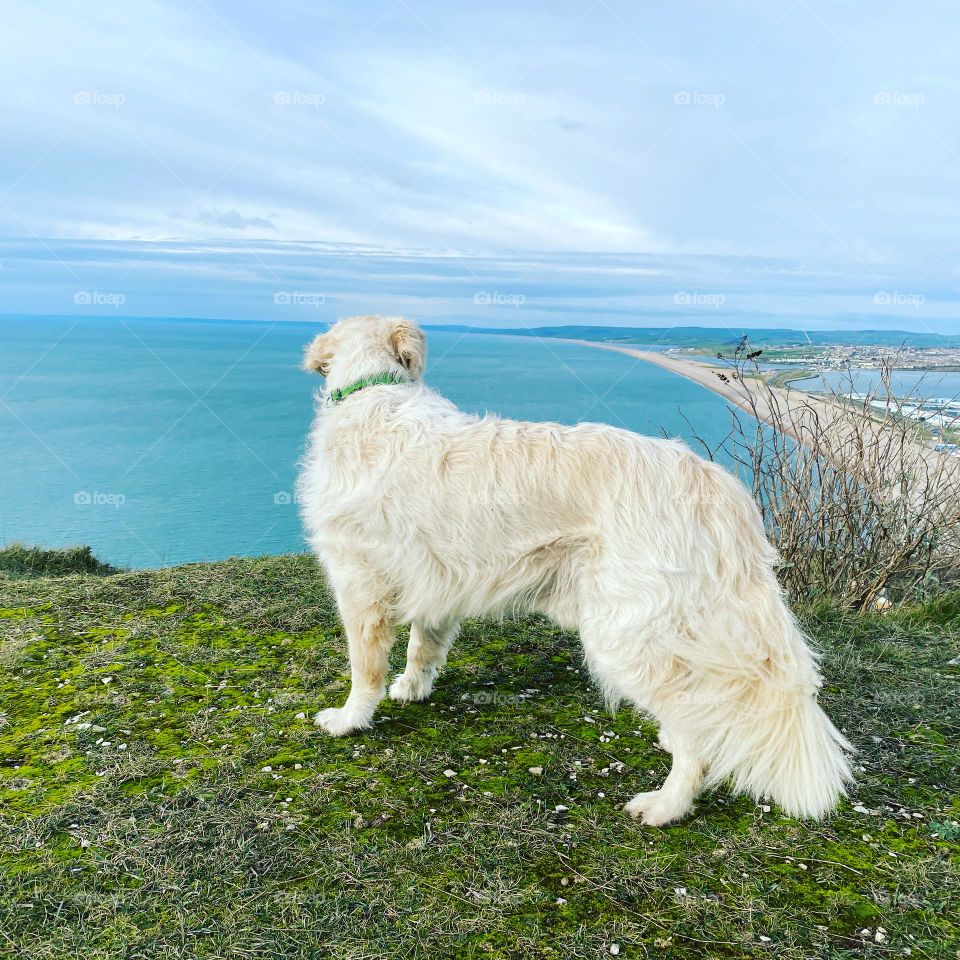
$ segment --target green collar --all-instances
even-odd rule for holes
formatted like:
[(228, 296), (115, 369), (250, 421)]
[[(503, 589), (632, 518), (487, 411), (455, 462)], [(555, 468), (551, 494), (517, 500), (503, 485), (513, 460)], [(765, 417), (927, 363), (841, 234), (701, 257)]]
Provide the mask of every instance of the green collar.
[(336, 405), (350, 395), (367, 387), (379, 385), (397, 385), (411, 382), (407, 378), (395, 373), (384, 373), (378, 375), (362, 378), (342, 388), (334, 390), (328, 395), (327, 402), (331, 405)]

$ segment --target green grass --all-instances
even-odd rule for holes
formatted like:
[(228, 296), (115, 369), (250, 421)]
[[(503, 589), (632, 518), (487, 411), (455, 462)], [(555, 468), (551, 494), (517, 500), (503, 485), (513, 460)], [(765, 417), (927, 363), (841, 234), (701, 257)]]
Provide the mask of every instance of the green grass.
[(338, 621), (311, 559), (286, 556), (116, 575), (0, 580), (0, 956), (41, 960), (123, 958), (609, 957), (615, 943), (621, 957), (957, 957), (960, 949), (960, 773), (958, 669), (947, 664), (960, 653), (960, 598), (955, 596), (884, 618), (864, 618), (825, 608), (809, 613), (808, 626), (824, 646), (825, 706), (858, 746), (859, 783), (835, 817), (822, 824), (804, 823), (722, 791), (703, 797), (693, 818), (660, 831), (636, 825), (619, 808), (637, 791), (657, 787), (669, 768), (652, 725), (626, 708), (611, 717), (585, 676), (576, 639), (537, 619), (468, 623), (429, 705), (384, 705), (368, 735), (330, 740), (308, 722), (312, 710), (340, 703), (347, 689), (346, 655)]
[(119, 572), (119, 570), (98, 560), (92, 553), (89, 546), (77, 546), (58, 549), (46, 549), (16, 543), (0, 549), (0, 574), (5, 574), (11, 577), (59, 577), (79, 573), (103, 576)]

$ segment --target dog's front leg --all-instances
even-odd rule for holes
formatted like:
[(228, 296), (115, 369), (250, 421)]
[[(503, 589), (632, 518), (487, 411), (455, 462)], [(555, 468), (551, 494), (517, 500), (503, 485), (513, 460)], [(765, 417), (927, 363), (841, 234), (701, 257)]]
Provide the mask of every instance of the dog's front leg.
[(448, 651), (460, 628), (456, 622), (447, 622), (439, 626), (432, 626), (415, 621), (411, 626), (405, 671), (391, 684), (389, 695), (392, 699), (402, 702), (425, 701), (431, 694), (434, 680), (445, 662)]
[(393, 629), (382, 608), (375, 606), (355, 611), (348, 611), (341, 604), (341, 615), (348, 640), (351, 671), (351, 689), (344, 707), (321, 710), (315, 715), (314, 722), (335, 737), (370, 727), (376, 707), (384, 696), (389, 652), (394, 641)]

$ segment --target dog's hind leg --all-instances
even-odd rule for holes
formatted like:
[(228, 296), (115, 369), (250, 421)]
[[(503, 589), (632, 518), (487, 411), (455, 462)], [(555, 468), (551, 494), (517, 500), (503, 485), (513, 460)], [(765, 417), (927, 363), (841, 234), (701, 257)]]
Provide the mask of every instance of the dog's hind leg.
[(434, 627), (420, 622), (414, 622), (411, 626), (405, 671), (394, 680), (389, 690), (389, 696), (396, 701), (407, 702), (426, 700), (431, 694), (434, 680), (446, 659), (447, 653), (458, 632), (459, 624), (451, 621)]
[(707, 767), (698, 750), (695, 732), (683, 719), (683, 704), (687, 698), (688, 669), (670, 652), (672, 644), (663, 640), (670, 623), (660, 620), (617, 621), (617, 617), (595, 604), (591, 618), (581, 624), (580, 632), (588, 665), (610, 703), (627, 700), (640, 710), (654, 716), (661, 723), (660, 744), (672, 754), (672, 768), (661, 789), (637, 795), (624, 806), (627, 812), (647, 825), (658, 826), (680, 819), (689, 813), (705, 779)]
[(393, 629), (382, 607), (376, 606), (349, 610), (341, 601), (341, 617), (347, 634), (351, 669), (351, 689), (344, 707), (327, 709), (315, 714), (314, 722), (332, 735), (339, 736), (369, 727), (376, 708), (384, 696), (389, 652), (395, 639)]
[(672, 768), (660, 790), (637, 794), (625, 805), (625, 809), (631, 816), (641, 819), (645, 825), (660, 826), (682, 818), (692, 810), (694, 801), (701, 789), (706, 772), (706, 765), (696, 754), (687, 739), (672, 729), (667, 737), (673, 757)]

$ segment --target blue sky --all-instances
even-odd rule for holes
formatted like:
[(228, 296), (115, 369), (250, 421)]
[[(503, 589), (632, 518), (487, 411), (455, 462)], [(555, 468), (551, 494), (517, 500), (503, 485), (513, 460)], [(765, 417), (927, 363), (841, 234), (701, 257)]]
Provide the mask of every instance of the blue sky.
[(152, 2), (36, 3), (7, 0), (0, 44), (0, 295), (0, 312), (71, 313), (103, 306), (130, 315), (327, 319), (355, 310), (400, 309), (428, 320), (502, 325), (571, 322), (893, 327), (956, 333), (960, 203), (960, 61), (955, 8), (946, 3), (761, 2), (646, 4), (607, 2), (458, 5), (413, 0), (343, 3)]

